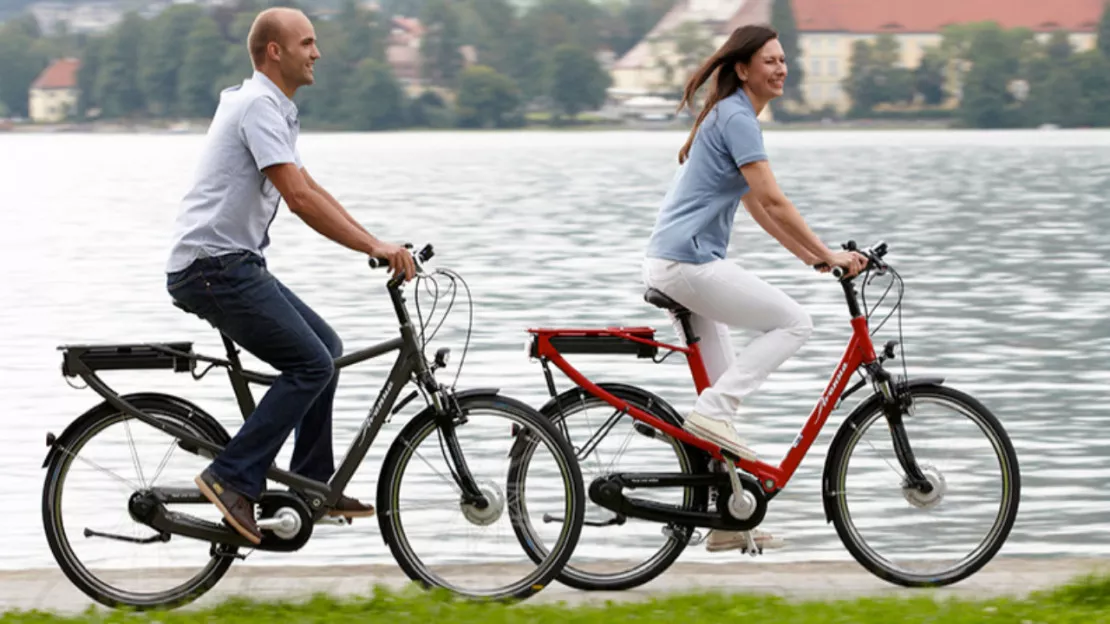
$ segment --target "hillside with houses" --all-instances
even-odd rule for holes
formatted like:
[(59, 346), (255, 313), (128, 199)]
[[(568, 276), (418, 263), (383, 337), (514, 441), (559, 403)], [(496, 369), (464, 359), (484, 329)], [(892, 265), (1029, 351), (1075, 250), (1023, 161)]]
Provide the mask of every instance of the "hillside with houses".
[[(937, 0), (926, 5), (910, 0), (628, 0), (596, 3), (586, 0), (387, 0), (365, 2), (341, 1), (301, 7), (314, 19), (323, 52), (316, 84), (297, 100), (305, 128), (379, 130), (409, 127), (512, 127), (535, 123), (685, 123), (686, 115), (675, 115), (676, 98), (689, 74), (741, 24), (771, 22), (779, 31), (791, 65), (787, 96), (764, 112), (766, 122), (861, 119), (944, 120), (954, 125), (985, 127), (1110, 125), (1110, 6), (1103, 0), (1060, 0), (1054, 5), (987, 0)], [(113, 2), (38, 2), (0, 26), (0, 116), (53, 124), (126, 123), (205, 124), (221, 89), (241, 81), (251, 70), (244, 46), (246, 30), (263, 3), (252, 0), (175, 0), (130, 6)]]

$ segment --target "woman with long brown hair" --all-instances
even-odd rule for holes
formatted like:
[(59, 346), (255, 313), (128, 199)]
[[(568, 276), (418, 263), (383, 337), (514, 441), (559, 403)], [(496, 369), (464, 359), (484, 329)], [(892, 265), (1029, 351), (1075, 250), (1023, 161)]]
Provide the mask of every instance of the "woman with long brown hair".
[[(759, 225), (808, 266), (841, 266), (853, 276), (865, 267), (866, 259), (856, 252), (834, 252), (819, 240), (778, 186), (769, 165), (758, 116), (771, 100), (782, 95), (787, 72), (786, 59), (775, 30), (765, 25), (746, 25), (735, 30), (724, 44), (689, 78), (679, 109), (692, 105), (696, 93), (708, 80), (710, 84), (705, 103), (678, 157), (680, 166), (665, 197), (649, 242), (643, 269), (644, 282), (691, 310), (693, 326), (712, 386), (702, 392), (683, 426), (691, 433), (711, 441), (749, 460), (758, 458), (732, 425), (743, 398), (758, 388), (768, 375), (799, 349), (813, 331), (809, 314), (785, 293), (725, 257), (734, 217), (740, 201)], [(713, 530), (707, 540), (707, 550), (747, 549), (750, 539), (758, 549), (781, 547), (782, 543), (764, 531), (726, 532)], [(729, 337), (729, 327), (760, 332), (739, 354), (734, 354)]]

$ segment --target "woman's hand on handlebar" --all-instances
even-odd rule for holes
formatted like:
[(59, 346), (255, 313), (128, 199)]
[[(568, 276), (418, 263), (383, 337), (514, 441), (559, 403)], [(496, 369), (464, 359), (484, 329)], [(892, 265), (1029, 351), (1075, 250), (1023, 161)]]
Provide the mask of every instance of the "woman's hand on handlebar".
[(829, 272), (834, 267), (838, 266), (843, 268), (846, 272), (845, 277), (854, 277), (864, 270), (868, 264), (868, 258), (859, 252), (851, 251), (841, 251), (837, 252), (832, 252), (825, 262), (818, 266), (818, 270), (822, 272)]

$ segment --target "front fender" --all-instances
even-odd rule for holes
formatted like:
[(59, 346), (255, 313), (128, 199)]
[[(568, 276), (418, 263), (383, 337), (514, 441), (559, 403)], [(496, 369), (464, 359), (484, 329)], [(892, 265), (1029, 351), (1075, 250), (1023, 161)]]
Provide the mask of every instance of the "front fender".
[[(864, 415), (877, 409), (882, 400), (882, 395), (874, 392), (858, 405), (843, 421), (829, 446), (826, 458), (821, 482), (823, 507), (827, 524), (831, 519), (831, 509), (835, 503), (836, 493), (834, 481), (834, 460), (839, 456), (839, 450), (855, 431), (856, 420), (862, 419)], [(919, 387), (943, 385), (945, 379), (941, 377), (924, 377), (897, 384), (897, 391), (908, 391)]]

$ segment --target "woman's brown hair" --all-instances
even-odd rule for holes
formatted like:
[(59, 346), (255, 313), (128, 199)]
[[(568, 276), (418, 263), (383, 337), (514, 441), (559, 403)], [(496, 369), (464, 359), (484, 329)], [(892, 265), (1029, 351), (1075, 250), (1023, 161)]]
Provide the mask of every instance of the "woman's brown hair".
[(676, 111), (680, 111), (688, 105), (693, 111), (693, 100), (698, 89), (716, 73), (702, 109), (698, 116), (686, 142), (679, 153), (679, 164), (685, 163), (698, 129), (710, 110), (721, 100), (734, 94), (743, 84), (733, 67), (738, 63), (750, 63), (752, 56), (768, 42), (778, 37), (778, 32), (769, 26), (752, 24), (737, 28), (720, 48), (700, 67), (693, 74), (685, 87), (683, 97)]

